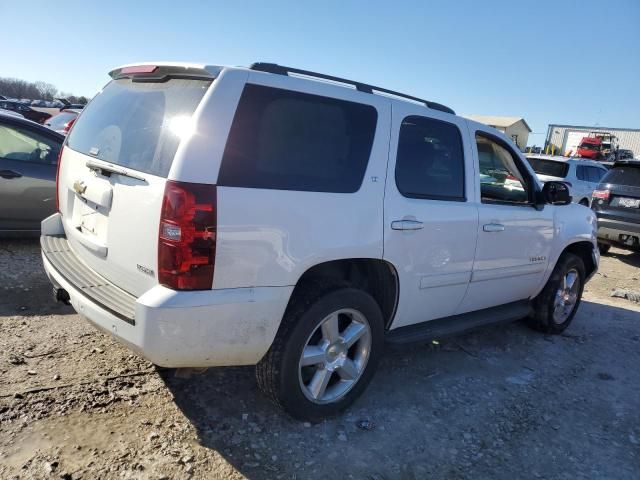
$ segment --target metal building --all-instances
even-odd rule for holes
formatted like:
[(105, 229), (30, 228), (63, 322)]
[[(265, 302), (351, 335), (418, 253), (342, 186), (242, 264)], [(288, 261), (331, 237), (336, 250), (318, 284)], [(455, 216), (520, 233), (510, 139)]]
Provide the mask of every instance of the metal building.
[(478, 115), (462, 115), (465, 117), (478, 122), (486, 124), (503, 132), (515, 142), (522, 152), (524, 151), (527, 145), (529, 135), (532, 131), (526, 121), (521, 117), (494, 116)]
[(630, 129), (606, 127), (563, 125), (550, 124), (548, 128), (545, 145), (545, 148), (554, 149), (556, 154), (566, 154), (571, 151), (574, 155), (578, 145), (583, 137), (588, 136), (590, 132), (605, 132), (617, 136), (618, 148), (632, 150), (635, 158), (640, 158), (640, 129)]

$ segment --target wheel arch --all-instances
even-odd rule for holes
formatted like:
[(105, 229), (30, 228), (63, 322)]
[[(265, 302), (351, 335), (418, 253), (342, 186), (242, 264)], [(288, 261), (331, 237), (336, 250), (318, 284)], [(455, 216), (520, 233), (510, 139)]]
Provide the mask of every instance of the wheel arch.
[(395, 315), (399, 296), (399, 280), (395, 266), (385, 260), (373, 258), (347, 258), (327, 261), (309, 267), (299, 278), (291, 295), (289, 303), (304, 289), (306, 285), (315, 280), (325, 280), (331, 282), (346, 282), (350, 286), (364, 290), (372, 296), (378, 304), (382, 312), (386, 329), (390, 326)]
[(594, 254), (595, 252), (595, 247), (591, 241), (577, 241), (567, 245), (564, 249), (562, 253), (569, 252), (581, 258), (585, 266), (585, 272), (587, 280), (593, 275), (597, 269), (597, 266)]

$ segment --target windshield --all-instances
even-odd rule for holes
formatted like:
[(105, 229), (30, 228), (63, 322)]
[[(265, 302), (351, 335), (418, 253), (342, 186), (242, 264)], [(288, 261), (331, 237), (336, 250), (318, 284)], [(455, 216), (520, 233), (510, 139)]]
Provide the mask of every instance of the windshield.
[(111, 82), (91, 101), (72, 130), (67, 144), (69, 148), (105, 161), (154, 175), (166, 177), (170, 168), (181, 138), (190, 125), (190, 118), (203, 97), (212, 80), (184, 79), (172, 79), (162, 82), (135, 82), (130, 79), (119, 79)]
[(568, 173), (569, 167), (568, 163), (551, 160), (536, 158), (529, 158), (527, 159), (535, 172), (537, 174), (561, 178), (565, 178)]
[(598, 144), (584, 143), (580, 145), (579, 148), (589, 150), (598, 150), (600, 149), (600, 145)]

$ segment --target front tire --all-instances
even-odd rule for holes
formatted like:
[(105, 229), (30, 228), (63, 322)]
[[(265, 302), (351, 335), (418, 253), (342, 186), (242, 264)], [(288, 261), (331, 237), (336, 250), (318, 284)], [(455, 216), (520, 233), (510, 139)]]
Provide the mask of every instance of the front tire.
[(384, 347), (384, 324), (382, 314), (376, 301), (365, 291), (347, 287), (324, 287), (320, 284), (312, 283), (288, 307), (277, 335), (269, 351), (256, 367), (256, 374), (259, 387), (278, 405), (293, 417), (301, 420), (318, 421), (341, 412), (354, 402), (372, 380)]
[(533, 328), (548, 334), (560, 334), (569, 326), (578, 309), (583, 291), (585, 278), (585, 267), (581, 258), (566, 251), (560, 257), (547, 283), (542, 291), (534, 301), (534, 312), (528, 320), (529, 325)]
[(611, 245), (602, 243), (598, 243), (598, 248), (601, 255), (607, 254), (609, 251), (611, 247)]

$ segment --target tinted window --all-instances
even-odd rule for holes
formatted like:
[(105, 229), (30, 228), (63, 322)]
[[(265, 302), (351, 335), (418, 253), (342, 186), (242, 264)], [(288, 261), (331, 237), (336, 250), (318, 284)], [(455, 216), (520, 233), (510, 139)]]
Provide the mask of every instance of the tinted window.
[(619, 167), (615, 167), (608, 171), (605, 176), (601, 179), (600, 183), (608, 183), (616, 185), (623, 185), (640, 187), (640, 166), (621, 166)]
[(601, 178), (606, 172), (605, 170), (595, 167), (586, 167), (587, 169), (589, 181), (593, 183), (599, 183)]
[(84, 110), (82, 116), (74, 126), (69, 137), (68, 146), (72, 149), (99, 159), (155, 175), (166, 177), (182, 136), (188, 134), (190, 118), (210, 84), (211, 80), (173, 79), (162, 82), (134, 82), (129, 79), (111, 81), (90, 103)]
[(56, 164), (60, 147), (60, 143), (41, 135), (31, 131), (10, 125), (0, 124), (0, 158), (29, 162), (47, 164)]
[(378, 112), (372, 106), (286, 90), (247, 84), (239, 102), (225, 149), (218, 181), (218, 185), (272, 189), (349, 193), (357, 191), (361, 185), (373, 143)]
[(452, 124), (417, 116), (406, 117), (400, 128), (398, 149), (395, 172), (397, 187), (404, 196), (422, 198), (464, 200), (464, 159), (461, 135), (458, 128)]
[(501, 144), (487, 137), (476, 134), (476, 140), (478, 153), (481, 189), (481, 198), (483, 203), (507, 202), (512, 203), (529, 203), (528, 188), (524, 176), (518, 168), (518, 162), (514, 153)]
[(569, 165), (565, 162), (561, 162), (552, 160), (529, 157), (527, 159), (533, 169), (537, 174), (556, 177), (564, 178), (568, 175)]
[(588, 175), (587, 177), (586, 167), (585, 167), (581, 165), (577, 165), (576, 168), (576, 176), (578, 180), (587, 181), (588, 181)]

